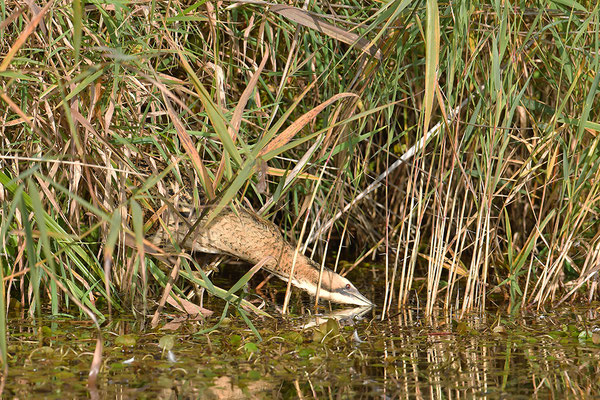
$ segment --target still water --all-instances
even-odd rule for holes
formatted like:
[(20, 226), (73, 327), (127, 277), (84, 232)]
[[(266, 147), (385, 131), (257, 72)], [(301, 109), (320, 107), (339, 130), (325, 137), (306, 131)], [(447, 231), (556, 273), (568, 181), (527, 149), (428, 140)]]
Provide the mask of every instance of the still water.
[(86, 383), (96, 339), (96, 331), (89, 323), (71, 320), (46, 320), (37, 325), (28, 320), (11, 320), (8, 376), (4, 376), (3, 398), (161, 398), (168, 399), (215, 398), (445, 398), (449, 399), (472, 398), (492, 399), (505, 398), (595, 398), (600, 396), (600, 337), (598, 327), (598, 304), (584, 308), (568, 307), (530, 313), (513, 318), (494, 313), (471, 315), (459, 320), (443, 313), (426, 321), (418, 310), (406, 310), (382, 321), (377, 309), (359, 310), (363, 314), (353, 318), (347, 312), (337, 319), (325, 317), (319, 320), (305, 316), (265, 318), (254, 317), (253, 322), (262, 338), (261, 342), (236, 313), (231, 313), (218, 330), (208, 333), (198, 333), (218, 320), (217, 315), (204, 322), (181, 321), (170, 325), (171, 329), (143, 330), (133, 321), (114, 321), (103, 325), (104, 351), (102, 369), (96, 390), (88, 390)]

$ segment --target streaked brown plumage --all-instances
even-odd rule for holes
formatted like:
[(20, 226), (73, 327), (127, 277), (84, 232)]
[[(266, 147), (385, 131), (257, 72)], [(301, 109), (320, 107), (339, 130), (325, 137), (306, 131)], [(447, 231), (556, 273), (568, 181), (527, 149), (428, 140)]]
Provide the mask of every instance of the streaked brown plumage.
[[(210, 223), (206, 224), (207, 206), (202, 198), (194, 201), (189, 187), (193, 187), (191, 182), (184, 183), (185, 190), (180, 189), (175, 178), (162, 180), (170, 186), (161, 190), (162, 207), (155, 217), (162, 219), (152, 237), (152, 243), (159, 248), (171, 247), (174, 242), (181, 248), (189, 251), (231, 255), (255, 264), (265, 260), (264, 268), (285, 281), (289, 279), (296, 249), (284, 239), (278, 227), (255, 214), (241, 207), (234, 209), (227, 207), (217, 214)], [(293, 285), (306, 291), (315, 297), (318, 293), (319, 298), (339, 303), (350, 304), (361, 306), (373, 306), (371, 302), (358, 291), (350, 281), (327, 268), (322, 268), (312, 260), (302, 254), (297, 254), (292, 281)], [(153, 159), (148, 163), (139, 159), (134, 163), (147, 171), (149, 175), (170, 169), (182, 178), (186, 174), (179, 174), (177, 162), (170, 167), (158, 167)]]
[[(207, 226), (201, 213), (196, 211), (194, 207), (189, 205), (190, 201), (185, 200), (171, 206), (161, 215), (167, 229), (159, 229), (151, 240), (158, 246), (176, 241), (181, 248), (192, 251), (231, 255), (255, 264), (269, 257), (263, 267), (286, 282), (289, 278), (296, 249), (285, 240), (276, 226), (253, 213), (241, 208), (234, 210), (225, 207)], [(316, 295), (318, 284), (321, 279), (319, 298), (335, 302), (363, 306), (372, 306), (371, 302), (359, 292), (349, 280), (326, 268), (321, 272), (320, 266), (302, 254), (298, 254), (292, 280), (293, 285), (306, 291), (312, 295)], [(196, 222), (201, 217), (204, 221)], [(189, 200), (190, 196), (183, 196)]]

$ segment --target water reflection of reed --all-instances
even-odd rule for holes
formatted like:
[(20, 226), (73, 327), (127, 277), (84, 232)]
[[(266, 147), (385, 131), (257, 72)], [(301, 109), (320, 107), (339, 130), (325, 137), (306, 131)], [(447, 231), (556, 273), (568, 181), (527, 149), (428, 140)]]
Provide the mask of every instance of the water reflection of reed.
[(406, 311), (387, 321), (385, 337), (381, 350), (383, 387), (386, 395), (395, 398), (495, 398), (507, 396), (511, 397), (562, 398), (566, 397), (583, 398), (593, 397), (598, 393), (599, 385), (596, 377), (600, 375), (599, 348), (591, 343), (587, 345), (574, 338), (557, 339), (549, 335), (539, 334), (538, 326), (525, 325), (526, 329), (518, 328), (519, 332), (498, 328), (496, 323), (485, 316), (472, 316), (463, 322), (457, 323), (446, 316), (424, 322), (416, 312)]

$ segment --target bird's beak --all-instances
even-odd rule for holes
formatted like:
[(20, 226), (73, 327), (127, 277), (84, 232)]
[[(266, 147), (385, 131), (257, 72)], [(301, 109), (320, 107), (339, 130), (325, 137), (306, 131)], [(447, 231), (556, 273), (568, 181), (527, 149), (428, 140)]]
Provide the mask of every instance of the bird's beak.
[(351, 288), (349, 289), (344, 289), (340, 292), (344, 297), (345, 303), (354, 305), (368, 307), (372, 307), (376, 305), (363, 295), (355, 288)]

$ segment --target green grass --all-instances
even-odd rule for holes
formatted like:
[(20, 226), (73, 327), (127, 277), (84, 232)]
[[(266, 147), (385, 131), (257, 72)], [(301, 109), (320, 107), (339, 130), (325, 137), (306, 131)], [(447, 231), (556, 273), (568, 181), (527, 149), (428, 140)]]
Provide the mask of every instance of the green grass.
[[(93, 314), (101, 320), (107, 317), (98, 302), (118, 311), (136, 313), (133, 300), (142, 296), (144, 307), (170, 284), (154, 258), (139, 252), (142, 238), (152, 227), (146, 218), (161, 208), (159, 193), (170, 179), (188, 185), (217, 204), (210, 216), (227, 204), (248, 204), (277, 223), (290, 239), (303, 241), (317, 257), (344, 246), (354, 248), (358, 259), (374, 253), (383, 263), (384, 317), (414, 297), (414, 277), (426, 277), (426, 311), (438, 305), (465, 311), (487, 307), (491, 293), (502, 293), (507, 302), (493, 302), (515, 313), (526, 307), (566, 301), (597, 299), (596, 270), (600, 261), (599, 216), (600, 171), (598, 85), (600, 81), (600, 35), (598, 6), (591, 2), (527, 2), (507, 8), (504, 3), (426, 2), (311, 4), (308, 10), (331, 23), (320, 32), (300, 10), (269, 11), (265, 5), (226, 3), (217, 11), (212, 3), (49, 2), (38, 14), (9, 2), (0, 8), (1, 87), (0, 232), (3, 287), (2, 311), (18, 300), (33, 317), (46, 313)], [(228, 302), (236, 299), (231, 291), (218, 290), (206, 277), (194, 279), (186, 257), (180, 256), (188, 281), (175, 280), (174, 292), (184, 297), (193, 282)], [(125, 231), (135, 236), (137, 246), (123, 246)], [(414, 155), (396, 162), (416, 144)], [(321, 238), (335, 238), (327, 248)]]

